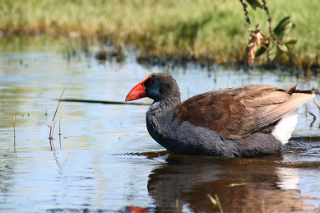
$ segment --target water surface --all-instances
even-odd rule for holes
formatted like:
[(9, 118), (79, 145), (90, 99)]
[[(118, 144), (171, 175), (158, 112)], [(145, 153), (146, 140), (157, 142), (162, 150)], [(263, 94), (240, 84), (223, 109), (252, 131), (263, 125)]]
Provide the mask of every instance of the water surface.
[[(310, 102), (300, 108), (298, 125), (294, 133), (295, 138), (279, 152), (273, 155), (243, 159), (225, 159), (199, 156), (195, 157), (179, 155), (168, 152), (154, 141), (145, 130), (145, 114), (148, 106), (112, 105), (66, 102), (59, 103), (67, 118), (61, 112), (57, 113), (52, 151), (48, 137), (53, 115), (62, 91), (66, 87), (63, 98), (123, 101), (131, 88), (152, 72), (165, 72), (171, 74), (178, 82), (183, 100), (200, 93), (215, 89), (261, 83), (286, 88), (297, 82), (300, 89), (319, 88), (319, 78), (308, 80), (291, 76), (280, 70), (270, 72), (259, 70), (235, 70), (214, 66), (209, 70), (191, 64), (184, 68), (148, 67), (136, 63), (134, 54), (126, 53), (126, 60), (120, 64), (112, 60), (101, 64), (92, 57), (86, 58), (81, 54), (68, 60), (64, 54), (58, 51), (62, 47), (30, 47), (3, 49), (0, 55), (0, 212), (95, 212), (210, 212), (219, 211), (218, 207), (212, 204), (208, 197), (217, 195), (225, 212), (268, 212), (279, 211), (286, 212), (317, 211), (320, 203), (320, 160), (319, 119), (310, 127), (312, 116), (304, 112), (311, 111), (319, 118), (319, 112), (314, 103)], [(151, 100), (144, 99), (136, 102), (151, 103)], [(15, 139), (13, 129), (14, 115), (15, 119)], [(318, 95), (315, 99), (320, 104), (320, 99)]]

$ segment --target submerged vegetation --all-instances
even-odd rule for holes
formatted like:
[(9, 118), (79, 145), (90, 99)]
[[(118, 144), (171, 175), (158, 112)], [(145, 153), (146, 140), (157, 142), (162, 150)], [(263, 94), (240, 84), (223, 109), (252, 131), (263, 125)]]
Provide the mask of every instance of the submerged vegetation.
[[(61, 0), (5, 0), (0, 2), (1, 8), (0, 12), (1, 16), (0, 29), (2, 36), (23, 35), (36, 35), (44, 33), (50, 35), (66, 35), (70, 37), (80, 37), (86, 40), (94, 39), (104, 43), (108, 41), (117, 46), (124, 46), (133, 45), (139, 47), (139, 61), (162, 57), (166, 60), (196, 60), (205, 64), (213, 62), (219, 64), (234, 62), (245, 63), (245, 50), (248, 43), (249, 34), (242, 3), (237, 0), (224, 1), (220, 0), (211, 1), (201, 0), (179, 0), (175, 1), (169, 0), (160, 1), (154, 0), (147, 1), (141, 0), (115, 0), (111, 1), (91, 0), (71, 0), (67, 1)], [(274, 27), (285, 17), (290, 16), (290, 21), (296, 26), (289, 34), (299, 42), (295, 43), (293, 60), (279, 60), (275, 63), (289, 65), (297, 68), (319, 72), (320, 41), (319, 39), (320, 29), (318, 22), (320, 18), (320, 6), (317, 1), (304, 2), (298, 0), (286, 1), (267, 0), (269, 13), (272, 18)], [(254, 10), (250, 7), (251, 28), (260, 23), (259, 29), (265, 32), (269, 31), (268, 15), (260, 9)], [(263, 54), (256, 63), (266, 64), (270, 54)]]

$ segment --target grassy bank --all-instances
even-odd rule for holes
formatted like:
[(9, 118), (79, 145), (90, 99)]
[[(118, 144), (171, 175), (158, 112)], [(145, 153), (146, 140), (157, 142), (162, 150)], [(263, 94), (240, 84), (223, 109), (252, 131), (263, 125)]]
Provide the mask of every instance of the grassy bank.
[[(68, 34), (72, 32), (79, 32), (87, 38), (95, 37), (112, 40), (116, 44), (133, 44), (143, 48), (141, 56), (157, 56), (162, 55), (191, 57), (195, 59), (202, 58), (220, 63), (234, 61), (242, 61), (248, 41), (248, 32), (242, 5), (238, 0), (219, 1), (215, 0), (210, 1), (204, 0), (165, 0), (161, 1), (153, 0), (119, 0), (115, 1), (89, 0), (13, 0), (5, 0), (0, 2), (1, 6), (1, 16), (0, 29), (5, 35), (20, 34), (36, 34), (43, 32), (50, 34)], [(317, 58), (320, 54), (320, 27), (319, 23), (320, 17), (320, 4), (316, 1), (305, 2), (297, 0), (287, 1), (267, 0), (268, 7), (275, 26), (284, 16), (291, 16), (291, 21), (297, 25), (289, 35), (299, 40), (295, 47), (297, 66), (301, 66), (305, 63), (310, 65), (319, 63)], [(251, 30), (256, 23), (260, 23), (260, 27), (264, 32), (268, 32), (268, 25), (266, 12), (260, 9), (255, 11), (249, 6), (249, 13), (252, 23)]]

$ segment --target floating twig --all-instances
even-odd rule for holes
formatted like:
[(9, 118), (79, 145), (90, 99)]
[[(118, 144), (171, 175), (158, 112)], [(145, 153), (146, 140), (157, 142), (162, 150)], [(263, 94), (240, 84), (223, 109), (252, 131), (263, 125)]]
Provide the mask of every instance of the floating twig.
[(125, 102), (111, 101), (107, 101), (93, 100), (77, 99), (59, 99), (59, 101), (66, 102), (75, 102), (92, 103), (102, 104), (119, 105), (145, 105), (149, 106), (151, 104), (147, 103), (129, 103)]

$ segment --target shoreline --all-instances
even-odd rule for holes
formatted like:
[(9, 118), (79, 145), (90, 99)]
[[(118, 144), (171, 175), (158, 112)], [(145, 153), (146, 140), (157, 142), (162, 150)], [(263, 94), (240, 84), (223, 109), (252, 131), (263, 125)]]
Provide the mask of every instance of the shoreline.
[[(176, 52), (155, 51), (144, 46), (138, 46), (134, 43), (129, 41), (126, 43), (122, 41), (119, 43), (106, 38), (99, 38), (95, 37), (87, 38), (78, 32), (74, 32), (59, 34), (53, 34), (49, 35), (43, 32), (37, 34), (23, 33), (4, 35), (0, 37), (0, 48), (2, 49), (10, 43), (18, 43), (19, 48), (22, 46), (31, 46), (54, 45), (64, 47), (59, 51), (66, 53), (71, 56), (81, 52), (87, 56), (91, 54), (98, 60), (104, 61), (110, 58), (115, 57), (117, 61), (121, 62), (124, 58), (123, 52), (127, 49), (133, 49), (137, 54), (137, 63), (153, 66), (169, 66), (173, 67), (180, 66), (185, 66), (189, 63), (193, 63), (203, 67), (210, 69), (213, 65), (217, 65), (229, 67), (233, 67), (237, 69), (261, 69), (270, 70), (281, 69), (285, 71), (295, 72), (305, 76), (306, 78), (310, 78), (314, 75), (319, 75), (320, 73), (319, 63), (316, 63), (314, 60), (302, 59), (303, 64), (293, 64), (287, 61), (280, 61), (268, 63), (260, 58), (256, 59), (253, 66), (248, 66), (245, 62), (245, 50), (234, 53), (234, 56), (227, 58), (223, 58), (218, 54), (199, 55), (197, 56), (186, 51)], [(93, 46), (99, 47), (100, 51), (92, 52), (89, 49)]]
[[(82, 38), (83, 42), (98, 42), (102, 45), (123, 46), (133, 46), (139, 48), (139, 60), (147, 62), (155, 59), (163, 64), (167, 61), (195, 61), (204, 65), (213, 63), (221, 65), (235, 63), (245, 67), (244, 58), (249, 35), (242, 4), (238, 1), (217, 1), (213, 2), (204, 0), (181, 0), (173, 1), (169, 0), (159, 1), (153, 0), (147, 1), (139, 0), (135, 1), (127, 0), (118, 1), (76, 0), (71, 1), (51, 0), (18, 0), (12, 1), (8, 0), (0, 2), (2, 19), (0, 26), (0, 40), (9, 36), (33, 36), (44, 35), (50, 37), (58, 37), (62, 35), (66, 38)], [(272, 67), (282, 66), (305, 71), (307, 75), (320, 74), (320, 28), (318, 24), (320, 5), (315, 2), (304, 3), (298, 0), (288, 2), (272, 0), (268, 0), (267, 4), (273, 21), (273, 28), (284, 16), (289, 16), (295, 27), (287, 34), (298, 40), (294, 48), (295, 55), (290, 59), (282, 58), (269, 64), (265, 54), (255, 60), (255, 66)], [(251, 30), (258, 22), (264, 34), (268, 32), (268, 23), (266, 13), (261, 9), (254, 9), (249, 6), (249, 16), (252, 21)]]

